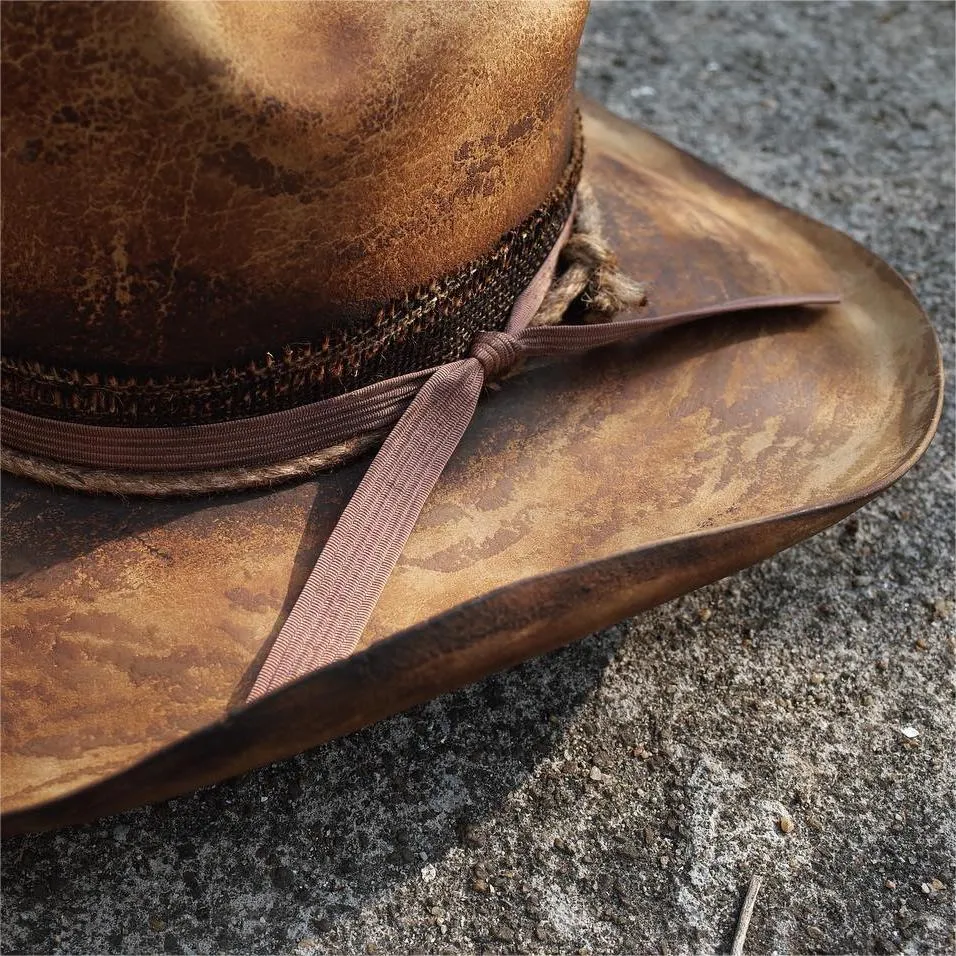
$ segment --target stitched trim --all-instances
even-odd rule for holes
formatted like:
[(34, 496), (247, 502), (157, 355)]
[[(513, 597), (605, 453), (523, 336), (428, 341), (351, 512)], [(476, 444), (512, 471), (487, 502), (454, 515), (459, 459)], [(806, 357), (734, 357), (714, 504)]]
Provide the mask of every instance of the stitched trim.
[(214, 370), (204, 377), (120, 378), (93, 370), (67, 370), (13, 357), (0, 357), (0, 398), (11, 408), (61, 420), (110, 425), (188, 425), (255, 416), (333, 397), (381, 380), (453, 361), (465, 356), (477, 331), (503, 329), (511, 306), (546, 257), (569, 214), (582, 165), (583, 149), (579, 115), (575, 122), (572, 154), (561, 181), (541, 206), (517, 227), (506, 233), (493, 251), (457, 271), (384, 306), (368, 321), (326, 334), (320, 342), (284, 346), (241, 368)]

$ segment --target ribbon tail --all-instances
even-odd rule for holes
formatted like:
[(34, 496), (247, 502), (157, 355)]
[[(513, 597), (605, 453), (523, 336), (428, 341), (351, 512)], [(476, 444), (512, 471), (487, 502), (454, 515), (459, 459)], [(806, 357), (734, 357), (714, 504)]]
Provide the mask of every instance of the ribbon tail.
[(478, 361), (465, 359), (439, 368), (426, 382), (404, 412), (370, 466), (337, 523), (294, 606), (272, 646), (247, 698), (250, 702), (307, 673), (348, 655), (355, 648), (428, 498), (473, 417), (485, 375)]
[(555, 325), (524, 328), (516, 336), (524, 355), (530, 357), (575, 354), (630, 339), (644, 333), (648, 334), (702, 319), (760, 309), (825, 306), (839, 303), (842, 299), (838, 292), (782, 294), (733, 299), (721, 303), (654, 316), (640, 316), (635, 318), (581, 325)]

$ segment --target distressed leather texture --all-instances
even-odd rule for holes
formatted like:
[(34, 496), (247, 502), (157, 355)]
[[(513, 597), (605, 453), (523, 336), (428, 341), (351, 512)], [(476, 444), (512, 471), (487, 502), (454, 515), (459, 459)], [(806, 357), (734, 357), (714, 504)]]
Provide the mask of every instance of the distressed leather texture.
[(576, 0), (536, 3), (192, 2), (2, 4), (3, 352), (69, 368), (184, 374), (237, 364), (369, 315), (378, 305), (475, 260), (539, 205), (560, 177), (569, 154), (575, 57), (587, 5)]
[[(648, 315), (757, 295), (841, 290), (838, 306), (725, 316), (588, 356), (531, 366), (487, 396), (412, 534), (355, 654), (247, 708), (240, 703), (366, 463), (266, 492), (158, 502), (82, 496), (16, 479), (5, 480), (3, 497), (2, 794), (4, 833), (62, 825), (172, 795), (287, 756), (576, 638), (756, 562), (838, 520), (900, 476), (924, 451), (941, 409), (940, 355), (931, 328), (902, 279), (844, 235), (782, 208), (641, 129), (585, 106), (586, 169), (624, 271), (650, 283)], [(3, 4), (3, 331), (5, 352), (73, 365), (184, 372), (237, 362), (363, 316), (375, 304), (472, 261), (538, 206), (560, 176), (568, 156), (575, 52), (585, 12), (581, 3), (191, 3)]]
[(585, 356), (527, 367), (480, 401), (475, 419), (432, 495), (373, 614), (359, 653), (245, 709), (240, 707), (265, 652), (283, 622), (339, 515), (365, 471), (366, 461), (270, 492), (163, 502), (75, 495), (16, 479), (5, 480), (3, 520), (3, 832), (56, 826), (166, 797), (295, 753), (576, 638), (760, 560), (839, 520), (905, 471), (922, 453), (938, 419), (941, 394), (940, 354), (932, 330), (907, 286), (889, 267), (844, 235), (774, 204), (640, 128), (585, 106), (586, 169), (623, 269), (651, 282), (649, 313), (706, 305), (750, 295), (837, 288), (845, 298), (839, 306), (728, 315)]

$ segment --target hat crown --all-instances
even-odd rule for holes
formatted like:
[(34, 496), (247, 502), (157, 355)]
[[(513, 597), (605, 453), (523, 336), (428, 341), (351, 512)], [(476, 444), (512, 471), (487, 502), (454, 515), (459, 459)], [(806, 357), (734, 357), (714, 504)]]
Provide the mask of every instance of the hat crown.
[(344, 3), (20, 3), (3, 5), (4, 352), (72, 368), (151, 369), (176, 373), (240, 364), (291, 343), (312, 340), (489, 252), (500, 237), (534, 211), (562, 177), (570, 152), (575, 55), (586, 9), (578, 0), (550, 4)]

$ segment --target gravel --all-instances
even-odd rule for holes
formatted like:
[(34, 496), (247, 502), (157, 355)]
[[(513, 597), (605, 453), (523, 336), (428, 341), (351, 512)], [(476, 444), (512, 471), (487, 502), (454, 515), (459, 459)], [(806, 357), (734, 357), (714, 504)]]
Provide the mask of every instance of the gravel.
[[(287, 952), (726, 952), (750, 877), (764, 876), (747, 941), (752, 952), (953, 952), (954, 821), (953, 792), (953, 406), (949, 401), (939, 437), (920, 465), (889, 492), (839, 526), (755, 568), (553, 654), (278, 766), (182, 799), (73, 830), (3, 841), (3, 953)], [(716, 3), (600, 3), (593, 9), (580, 59), (580, 84), (587, 92), (761, 190), (853, 234), (912, 280), (953, 357), (954, 12), (952, 4)]]

